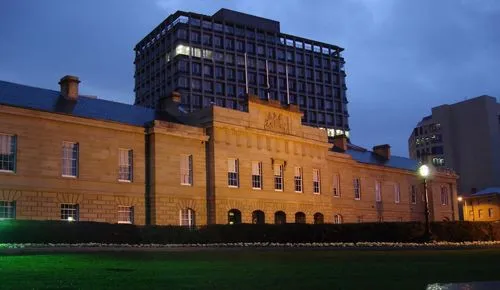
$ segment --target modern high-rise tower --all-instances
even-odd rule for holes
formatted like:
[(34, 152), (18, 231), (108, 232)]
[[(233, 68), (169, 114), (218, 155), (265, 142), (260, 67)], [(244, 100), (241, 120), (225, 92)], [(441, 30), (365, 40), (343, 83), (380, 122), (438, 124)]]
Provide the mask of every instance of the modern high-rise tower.
[(453, 104), (447, 104), (432, 108), (432, 114), (423, 118), (414, 129), (408, 140), (410, 158), (419, 160), (424, 163), (430, 163), (438, 167), (448, 167), (454, 170), (460, 177), (458, 181), (458, 189), (460, 194), (471, 194), (489, 188), (500, 189), (500, 104), (495, 97), (484, 95)]
[(325, 128), (330, 137), (341, 134), (349, 135), (349, 129), (344, 66), (344, 60), (341, 53), (344, 48), (280, 32), (280, 22), (225, 9), (221, 9), (211, 16), (179, 11), (171, 15), (159, 25), (135, 46), (135, 104), (153, 108), (160, 107), (160, 100), (175, 91), (180, 93), (184, 110), (193, 111), (213, 104), (219, 106), (241, 110), (247, 110), (247, 94), (257, 95), (262, 99), (271, 99), (278, 100), (283, 104), (297, 104), (303, 112), (303, 123), (311, 126)]

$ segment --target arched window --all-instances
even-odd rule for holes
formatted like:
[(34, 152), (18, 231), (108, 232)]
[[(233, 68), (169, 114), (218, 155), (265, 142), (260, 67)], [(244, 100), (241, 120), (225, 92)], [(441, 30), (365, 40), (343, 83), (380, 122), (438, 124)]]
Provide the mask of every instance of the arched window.
[(228, 224), (240, 224), (241, 222), (241, 211), (240, 211), (237, 209), (232, 209), (228, 211)]
[(277, 211), (275, 214), (275, 224), (285, 224), (286, 222), (286, 214), (282, 211)]
[(342, 215), (338, 214), (334, 216), (334, 223), (337, 224), (341, 224), (343, 223), (343, 219)]
[(323, 224), (324, 222), (324, 217), (322, 213), (317, 212), (317, 213), (314, 214), (314, 224)]
[(252, 212), (252, 223), (255, 224), (264, 224), (265, 222), (265, 215), (263, 211), (259, 210), (256, 210)]
[(304, 213), (302, 212), (297, 212), (295, 215), (295, 223), (301, 224), (305, 224), (306, 222), (306, 217)]
[(193, 209), (189, 208), (184, 208), (186, 209), (182, 209), (179, 211), (180, 221), (180, 225), (183, 226), (187, 226), (191, 227), (195, 226), (195, 212)]

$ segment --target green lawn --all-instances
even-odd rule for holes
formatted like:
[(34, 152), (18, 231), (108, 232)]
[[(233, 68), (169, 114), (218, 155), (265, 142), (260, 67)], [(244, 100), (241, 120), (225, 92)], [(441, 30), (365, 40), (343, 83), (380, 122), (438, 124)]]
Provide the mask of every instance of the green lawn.
[(345, 250), (247, 250), (168, 252), (141, 252), (65, 254), (15, 255), (0, 256), (0, 289), (212, 289), (410, 289), (424, 289), (428, 283), (500, 280), (500, 249), (450, 250), (365, 251)]

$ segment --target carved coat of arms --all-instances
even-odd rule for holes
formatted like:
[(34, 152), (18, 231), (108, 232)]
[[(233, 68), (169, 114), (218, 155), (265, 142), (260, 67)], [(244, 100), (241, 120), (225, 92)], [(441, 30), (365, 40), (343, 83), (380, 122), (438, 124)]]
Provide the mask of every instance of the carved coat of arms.
[(266, 117), (264, 125), (264, 128), (270, 130), (283, 132), (288, 133), (290, 129), (289, 118), (281, 114), (274, 112), (270, 112)]

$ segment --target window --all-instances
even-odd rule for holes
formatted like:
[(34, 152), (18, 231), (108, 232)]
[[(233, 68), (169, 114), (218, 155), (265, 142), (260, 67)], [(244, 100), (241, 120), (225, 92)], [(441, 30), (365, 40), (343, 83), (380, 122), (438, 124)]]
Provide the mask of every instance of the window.
[(62, 176), (67, 177), (77, 177), (78, 173), (78, 160), (79, 148), (78, 143), (68, 142), (63, 142), (62, 147)]
[(473, 210), (470, 210), (469, 212), (469, 216), (471, 216), (471, 218), (474, 214)]
[(340, 174), (335, 174), (333, 178), (333, 196), (336, 197), (340, 197)]
[(356, 177), (353, 181), (354, 195), (354, 199), (356, 200), (360, 200), (361, 196), (361, 195), (360, 179)]
[(215, 74), (216, 78), (224, 78), (224, 68), (219, 66), (216, 66), (215, 70)]
[(319, 194), (320, 192), (321, 185), (320, 182), (320, 170), (318, 169), (313, 169), (313, 191), (315, 194)]
[(214, 36), (214, 45), (219, 48), (222, 48), (222, 38), (218, 36)]
[(295, 192), (303, 192), (302, 183), (302, 168), (300, 167), (295, 167), (294, 170), (294, 176)]
[(306, 217), (304, 213), (302, 212), (297, 212), (295, 215), (295, 223), (304, 224), (306, 223)]
[(181, 155), (180, 166), (181, 185), (192, 185), (193, 177), (193, 166), (192, 155)]
[(131, 206), (118, 206), (118, 223), (123, 224), (133, 224), (133, 207)]
[(488, 217), (491, 218), (493, 217), (494, 213), (494, 212), (493, 208), (489, 208), (488, 211)]
[(200, 34), (197, 32), (192, 31), (191, 34), (190, 38), (192, 42), (200, 42)]
[(237, 209), (232, 209), (228, 211), (228, 224), (241, 224), (241, 211)]
[(448, 205), (449, 197), (448, 192), (448, 188), (445, 186), (441, 186), (441, 204), (444, 205)]
[(479, 209), (478, 212), (478, 218), (481, 218), (482, 214), (482, 209)]
[(10, 201), (0, 201), (0, 220), (5, 219), (15, 219), (16, 215), (16, 202), (14, 201), (8, 202)]
[(342, 215), (338, 214), (337, 213), (334, 217), (334, 223), (337, 224), (342, 224), (343, 220)]
[(324, 222), (324, 217), (322, 213), (316, 212), (318, 213), (315, 213), (313, 217), (314, 219), (314, 224), (323, 224)]
[(237, 187), (239, 186), (238, 169), (238, 159), (237, 159), (232, 158), (228, 159), (228, 186), (231, 187)]
[(375, 198), (376, 202), (380, 202), (382, 201), (381, 190), (381, 183), (380, 181), (376, 181), (375, 186)]
[(204, 65), (203, 70), (205, 76), (212, 76), (213, 72), (212, 74), (212, 66), (208, 65)]
[(186, 209), (181, 209), (179, 213), (180, 219), (180, 224), (181, 226), (194, 227), (195, 225), (195, 211), (189, 208), (184, 208)]
[(283, 166), (280, 164), (274, 164), (274, 185), (275, 191), (283, 191)]
[(411, 185), (410, 194), (410, 200), (412, 204), (416, 204), (417, 200), (417, 192), (416, 187), (415, 185)]
[(133, 161), (133, 151), (130, 149), (119, 149), (119, 178), (118, 176), (119, 181), (132, 181)]
[(286, 222), (286, 215), (283, 211), (279, 211), (275, 213), (275, 224), (285, 224)]
[(216, 84), (215, 82), (215, 91), (217, 95), (224, 95), (224, 84), (222, 83), (217, 82)]
[(394, 183), (394, 202), (396, 203), (400, 203), (400, 186), (397, 182), (395, 185)]
[(61, 220), (72, 221), (78, 221), (79, 219), (79, 205), (77, 204), (61, 204)]
[(252, 161), (252, 188), (255, 189), (261, 189), (262, 187), (262, 163), (257, 161)]
[(16, 146), (17, 136), (13, 135), (0, 134), (0, 171), (6, 171), (15, 172), (16, 168)]
[(264, 212), (260, 210), (257, 210), (252, 212), (252, 224), (264, 224), (265, 222), (265, 216)]

